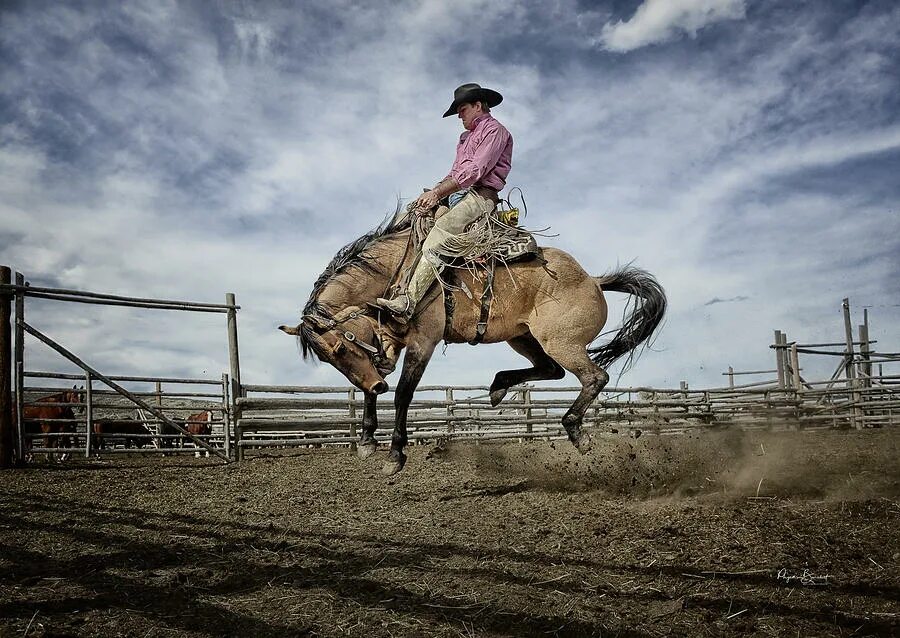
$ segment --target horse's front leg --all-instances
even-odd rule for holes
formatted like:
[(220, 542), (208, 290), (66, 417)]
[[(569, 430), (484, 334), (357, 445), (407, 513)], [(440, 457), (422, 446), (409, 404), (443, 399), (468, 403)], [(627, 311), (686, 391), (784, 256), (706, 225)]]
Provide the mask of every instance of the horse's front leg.
[(377, 419), (377, 394), (371, 393), (364, 393), (364, 409), (360, 439), (357, 448), (357, 454), (360, 459), (364, 459), (369, 457), (376, 452), (377, 445), (377, 441), (374, 436), (378, 426)]
[(381, 472), (386, 475), (394, 475), (403, 468), (407, 458), (403, 451), (408, 442), (407, 427), (408, 410), (416, 388), (432, 355), (436, 343), (410, 345), (404, 358), (403, 368), (395, 393), (395, 424), (388, 459)]

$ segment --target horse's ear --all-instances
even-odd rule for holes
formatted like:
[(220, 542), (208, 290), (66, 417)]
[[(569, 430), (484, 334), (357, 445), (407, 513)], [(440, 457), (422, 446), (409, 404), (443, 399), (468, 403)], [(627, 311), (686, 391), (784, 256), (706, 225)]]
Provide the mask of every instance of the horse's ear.
[(284, 325), (280, 325), (278, 329), (290, 335), (294, 335), (295, 336), (299, 335), (300, 331), (300, 326), (299, 324), (295, 327), (288, 326)]

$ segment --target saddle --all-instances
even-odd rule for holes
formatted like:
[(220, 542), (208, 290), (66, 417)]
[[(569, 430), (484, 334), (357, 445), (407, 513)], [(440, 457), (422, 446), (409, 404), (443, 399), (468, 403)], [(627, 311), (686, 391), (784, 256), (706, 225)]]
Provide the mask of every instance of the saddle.
[[(466, 226), (463, 232), (446, 241), (436, 250), (445, 268), (473, 270), (477, 269), (486, 271), (487, 275), (481, 301), (481, 311), (475, 337), (468, 343), (475, 345), (481, 341), (486, 331), (492, 301), (494, 272), (498, 262), (505, 265), (543, 257), (535, 237), (528, 231), (518, 226), (518, 210), (495, 210)], [(406, 289), (417, 265), (422, 257), (421, 246), (437, 219), (448, 210), (445, 206), (438, 206), (433, 215), (414, 215), (412, 210), (407, 211), (412, 229), (412, 243), (416, 251), (416, 257), (399, 276), (396, 288), (401, 291)], [(460, 289), (471, 299), (472, 294), (461, 281), (459, 286), (452, 270), (450, 274), (438, 276), (437, 281), (443, 294), (446, 313), (445, 340), (452, 320), (454, 302), (451, 292)], [(420, 307), (428, 306), (440, 293), (433, 294), (431, 290)]]

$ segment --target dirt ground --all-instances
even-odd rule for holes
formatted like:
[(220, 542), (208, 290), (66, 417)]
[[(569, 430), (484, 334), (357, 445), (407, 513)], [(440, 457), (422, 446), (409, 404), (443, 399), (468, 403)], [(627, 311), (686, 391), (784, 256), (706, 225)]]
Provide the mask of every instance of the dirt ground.
[(258, 456), (226, 467), (210, 460), (119, 457), (6, 471), (0, 477), (0, 636), (26, 636), (799, 636), (900, 635), (900, 431), (878, 430), (858, 432), (712, 433), (672, 436), (597, 436), (593, 452), (582, 458), (565, 442), (412, 446), (406, 470), (389, 480), (378, 475), (383, 455), (362, 462), (345, 449), (304, 450), (289, 456)]

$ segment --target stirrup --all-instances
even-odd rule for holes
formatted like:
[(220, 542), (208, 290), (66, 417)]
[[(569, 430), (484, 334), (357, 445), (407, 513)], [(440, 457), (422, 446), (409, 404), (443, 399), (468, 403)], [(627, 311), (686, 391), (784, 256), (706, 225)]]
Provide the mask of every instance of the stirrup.
[(405, 294), (397, 296), (393, 299), (377, 298), (376, 303), (377, 306), (386, 310), (397, 316), (408, 317), (411, 313), (411, 304), (409, 296)]

